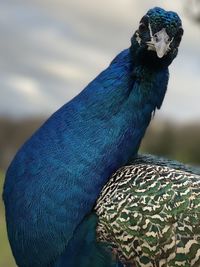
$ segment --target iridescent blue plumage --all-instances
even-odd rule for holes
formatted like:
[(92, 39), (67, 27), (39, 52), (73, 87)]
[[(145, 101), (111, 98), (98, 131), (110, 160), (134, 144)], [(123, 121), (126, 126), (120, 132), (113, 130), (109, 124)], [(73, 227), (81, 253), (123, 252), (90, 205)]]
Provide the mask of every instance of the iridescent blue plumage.
[[(8, 234), (12, 250), (17, 263), (21, 267), (53, 266), (57, 261), (59, 265), (59, 258), (62, 253), (71, 251), (71, 258), (75, 257), (76, 253), (79, 249), (76, 237), (76, 232), (80, 233), (84, 223), (80, 224), (87, 214), (91, 211), (102, 188), (113, 172), (126, 163), (131, 156), (137, 153), (141, 140), (156, 108), (160, 108), (167, 88), (168, 76), (168, 66), (177, 54), (177, 48), (167, 52), (162, 58), (158, 58), (155, 51), (149, 51), (146, 43), (138, 42), (135, 33), (132, 39), (131, 48), (123, 51), (114, 59), (110, 66), (95, 79), (77, 96), (51, 116), (43, 126), (26, 142), (16, 155), (7, 172), (3, 198), (4, 196)], [(69, 267), (71, 259), (64, 264)], [(167, 13), (163, 10), (163, 14)]]

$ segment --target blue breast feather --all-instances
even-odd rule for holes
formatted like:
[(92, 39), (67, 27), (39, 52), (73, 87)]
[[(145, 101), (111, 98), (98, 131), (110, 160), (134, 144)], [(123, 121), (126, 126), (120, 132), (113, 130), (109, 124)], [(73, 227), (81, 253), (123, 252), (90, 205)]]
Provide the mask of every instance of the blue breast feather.
[[(112, 173), (127, 162), (130, 156), (136, 154), (142, 138), (151, 119), (152, 113), (155, 109), (160, 107), (166, 91), (168, 79), (168, 68), (163, 68), (154, 72), (139, 66), (135, 66), (129, 48), (120, 53), (113, 61), (110, 66), (95, 79), (77, 96), (51, 116), (47, 121), (22, 147), (15, 157), (8, 170), (4, 190), (4, 199), (5, 203), (8, 233), (13, 253), (19, 266), (27, 267), (36, 266), (50, 266), (65, 249), (77, 226), (91, 210), (103, 186)], [(132, 71), (134, 66), (134, 76)]]

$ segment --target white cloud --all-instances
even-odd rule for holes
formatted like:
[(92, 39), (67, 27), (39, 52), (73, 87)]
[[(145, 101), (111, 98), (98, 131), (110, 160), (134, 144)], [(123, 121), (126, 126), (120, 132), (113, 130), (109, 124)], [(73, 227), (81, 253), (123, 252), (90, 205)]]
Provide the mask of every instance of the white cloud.
[(35, 114), (44, 115), (51, 112), (51, 110), (57, 108), (58, 102), (50, 96), (40, 89), (42, 88), (39, 83), (31, 77), (19, 75), (11, 75), (1, 80), (2, 81), (1, 96), (1, 100), (0, 113), (6, 114), (5, 109), (9, 110), (14, 117), (24, 116), (22, 117), (31, 116)]
[(22, 94), (24, 94), (29, 98), (33, 99), (37, 98), (41, 98), (41, 93), (39, 85), (37, 82), (26, 76), (27, 77), (19, 76), (12, 76), (7, 82), (10, 87)]

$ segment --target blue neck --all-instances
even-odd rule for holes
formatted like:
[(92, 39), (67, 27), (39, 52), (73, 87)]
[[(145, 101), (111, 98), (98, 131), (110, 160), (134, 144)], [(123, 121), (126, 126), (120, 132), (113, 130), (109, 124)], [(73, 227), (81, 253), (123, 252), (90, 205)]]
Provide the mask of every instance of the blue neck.
[[(132, 46), (131, 49), (124, 50), (114, 59), (108, 68), (104, 71), (93, 81), (77, 96), (69, 103), (62, 108), (66, 114), (66, 118), (65, 122), (67, 125), (73, 122), (73, 126), (77, 121), (76, 132), (77, 137), (75, 145), (79, 142), (83, 142), (81, 135), (85, 130), (85, 139), (89, 146), (96, 142), (103, 148), (96, 150), (96, 144), (95, 149), (102, 157), (102, 164), (98, 163), (101, 175), (99, 191), (109, 176), (118, 168), (126, 163), (130, 156), (137, 153), (140, 143), (150, 122), (152, 115), (156, 108), (160, 108), (167, 88), (168, 78), (168, 68), (153, 69), (146, 65), (137, 64), (137, 54), (132, 53)], [(109, 155), (110, 159), (103, 155)], [(78, 164), (76, 159), (75, 164)]]
[[(87, 115), (87, 119), (105, 119), (109, 120), (113, 118), (113, 116), (117, 116), (121, 117), (126, 115), (128, 118), (132, 117), (132, 123), (126, 126), (131, 128), (136, 125), (144, 122), (149, 123), (152, 113), (156, 108), (160, 108), (166, 92), (168, 80), (168, 68), (161, 65), (160, 67), (155, 69), (152, 67), (145, 64), (141, 65), (138, 61), (138, 54), (133, 52), (134, 48), (133, 44), (130, 49), (127, 49), (122, 52), (111, 62), (110, 66), (89, 84), (82, 92), (63, 107), (67, 112), (71, 111), (71, 116), (83, 118)], [(138, 49), (137, 44), (135, 44), (136, 50)]]

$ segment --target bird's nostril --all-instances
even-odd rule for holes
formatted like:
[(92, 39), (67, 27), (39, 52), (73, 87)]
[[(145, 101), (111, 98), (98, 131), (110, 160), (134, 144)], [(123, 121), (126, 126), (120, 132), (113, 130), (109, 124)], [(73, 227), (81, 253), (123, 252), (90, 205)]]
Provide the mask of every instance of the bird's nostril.
[(159, 42), (159, 38), (157, 37), (155, 37), (155, 41), (158, 42)]
[(167, 44), (170, 43), (170, 38), (168, 36), (165, 40)]
[(154, 38), (155, 42), (158, 42), (159, 40), (159, 38), (157, 34), (158, 33), (154, 34)]

